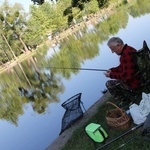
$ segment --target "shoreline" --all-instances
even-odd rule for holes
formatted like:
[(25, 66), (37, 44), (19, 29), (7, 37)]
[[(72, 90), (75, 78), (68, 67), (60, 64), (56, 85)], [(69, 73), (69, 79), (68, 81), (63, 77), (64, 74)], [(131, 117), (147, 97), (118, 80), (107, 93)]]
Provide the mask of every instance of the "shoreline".
[(30, 50), (28, 54), (22, 54), (19, 56), (6, 63), (2, 64), (0, 67), (0, 75), (2, 73), (10, 70), (19, 63), (20, 63), (27, 59), (28, 58), (29, 58), (35, 55), (37, 52), (36, 51), (38, 50), (32, 50), (32, 53)]
[(68, 141), (73, 134), (74, 131), (85, 124), (88, 120), (91, 117), (97, 112), (100, 105), (104, 102), (111, 96), (109, 92), (106, 92), (103, 96), (94, 103), (84, 114), (82, 118), (73, 125), (73, 126), (66, 130), (53, 141), (45, 150), (60, 150)]

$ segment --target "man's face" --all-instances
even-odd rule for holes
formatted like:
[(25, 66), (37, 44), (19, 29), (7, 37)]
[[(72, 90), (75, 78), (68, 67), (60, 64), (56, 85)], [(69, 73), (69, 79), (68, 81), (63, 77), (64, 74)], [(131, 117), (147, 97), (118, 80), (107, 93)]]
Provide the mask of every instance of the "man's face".
[(122, 51), (122, 44), (119, 44), (119, 43), (115, 46), (111, 44), (109, 46), (110, 50), (111, 48), (112, 53), (117, 53), (115, 54), (120, 55)]

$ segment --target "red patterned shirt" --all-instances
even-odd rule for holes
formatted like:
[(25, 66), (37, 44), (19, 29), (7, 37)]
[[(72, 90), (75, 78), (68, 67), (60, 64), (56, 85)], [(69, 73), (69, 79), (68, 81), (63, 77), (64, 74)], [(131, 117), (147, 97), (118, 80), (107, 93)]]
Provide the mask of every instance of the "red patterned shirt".
[(141, 80), (140, 76), (139, 74), (135, 75), (137, 72), (138, 71), (137, 66), (134, 60), (133, 53), (137, 52), (136, 51), (133, 47), (131, 47), (126, 44), (123, 48), (120, 58), (120, 65), (117, 67), (109, 69), (111, 70), (110, 77), (110, 78), (115, 79), (122, 80), (126, 82), (128, 86), (132, 89), (138, 88), (140, 86)]

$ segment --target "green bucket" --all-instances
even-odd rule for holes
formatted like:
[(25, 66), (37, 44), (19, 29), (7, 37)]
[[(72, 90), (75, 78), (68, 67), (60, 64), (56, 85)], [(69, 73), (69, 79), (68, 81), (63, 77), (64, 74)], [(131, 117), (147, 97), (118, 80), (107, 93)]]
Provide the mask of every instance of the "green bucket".
[(89, 137), (94, 141), (99, 143), (104, 142), (104, 141), (108, 136), (108, 135), (105, 130), (104, 130), (100, 124), (92, 123), (90, 123), (90, 124), (86, 126), (85, 130)]

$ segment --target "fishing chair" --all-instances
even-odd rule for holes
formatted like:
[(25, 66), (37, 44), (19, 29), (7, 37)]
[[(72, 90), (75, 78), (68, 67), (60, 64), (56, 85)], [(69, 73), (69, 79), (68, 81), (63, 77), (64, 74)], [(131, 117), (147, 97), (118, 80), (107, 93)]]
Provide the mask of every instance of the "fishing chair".
[(142, 97), (142, 92), (144, 92), (148, 94), (149, 92), (150, 94), (150, 51), (147, 45), (146, 41), (143, 41), (143, 48), (137, 51), (134, 56), (136, 62), (138, 66), (138, 72), (136, 73), (140, 73), (141, 77), (141, 86), (139, 88), (132, 90), (127, 91), (124, 93), (123, 93), (125, 97), (131, 101), (131, 103), (137, 103), (137, 105), (140, 101)]

